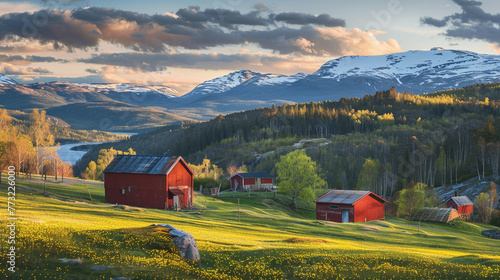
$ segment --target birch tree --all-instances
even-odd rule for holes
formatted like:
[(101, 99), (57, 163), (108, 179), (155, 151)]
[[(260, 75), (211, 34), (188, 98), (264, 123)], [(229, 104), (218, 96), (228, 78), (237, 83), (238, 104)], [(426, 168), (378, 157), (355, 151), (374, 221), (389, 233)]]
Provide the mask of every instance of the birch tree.
[(321, 187), (326, 186), (326, 182), (317, 174), (317, 164), (306, 154), (305, 150), (296, 150), (280, 157), (280, 162), (276, 164), (278, 176), (277, 178), (279, 182), (278, 187), (278, 191), (282, 193), (292, 195), (292, 207), (296, 210), (296, 199), (301, 198), (305, 200), (313, 199), (315, 195), (312, 188), (315, 187)]

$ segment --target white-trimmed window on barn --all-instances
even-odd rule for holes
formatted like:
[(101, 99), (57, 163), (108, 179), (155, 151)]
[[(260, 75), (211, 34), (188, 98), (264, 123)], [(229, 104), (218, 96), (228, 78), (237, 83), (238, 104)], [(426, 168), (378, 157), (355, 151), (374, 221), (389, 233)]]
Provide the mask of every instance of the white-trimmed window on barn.
[(329, 205), (329, 208), (332, 209), (339, 209), (339, 205)]
[(126, 193), (126, 189), (124, 188), (120, 188), (120, 194), (124, 195)]

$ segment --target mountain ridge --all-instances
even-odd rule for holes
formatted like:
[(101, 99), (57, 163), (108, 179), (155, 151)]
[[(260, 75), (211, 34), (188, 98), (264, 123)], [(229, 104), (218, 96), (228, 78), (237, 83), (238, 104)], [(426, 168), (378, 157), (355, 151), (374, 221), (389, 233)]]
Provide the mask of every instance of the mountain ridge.
[[(120, 103), (135, 106), (134, 110), (151, 107), (165, 112), (169, 119), (177, 121), (185, 119), (181, 116), (189, 115), (191, 120), (205, 120), (222, 114), (276, 105), (309, 102), (335, 101), (343, 98), (355, 97), (360, 98), (395, 86), (399, 92), (410, 92), (419, 94), (463, 87), (470, 85), (500, 81), (500, 56), (481, 54), (465, 51), (434, 48), (429, 51), (413, 51), (377, 56), (347, 56), (328, 61), (312, 74), (299, 73), (294, 75), (285, 75), (255, 72), (250, 70), (240, 70), (201, 83), (190, 92), (180, 97), (173, 88), (159, 85), (155, 86), (134, 84), (98, 84), (59, 82), (24, 84), (3, 84), (0, 88), (0, 106), (7, 109), (28, 111), (35, 108), (48, 110), (53, 107), (68, 108), (63, 106), (77, 103), (102, 102), (103, 111), (107, 103), (114, 112), (124, 110)], [(151, 120), (157, 120), (159, 114), (156, 110)], [(63, 114), (58, 116), (64, 119), (67, 111), (63, 110)], [(85, 108), (85, 106), (72, 106), (71, 108)], [(92, 126), (86, 129), (97, 129)], [(173, 111), (178, 117), (172, 116)]]
[[(248, 98), (247, 88), (251, 87), (253, 91), (265, 91), (269, 100), (279, 100), (296, 95), (293, 91), (308, 89), (309, 93), (307, 100), (298, 96), (287, 101), (298, 102), (336, 100), (342, 97), (361, 97), (366, 94), (387, 89), (395, 85), (402, 90), (418, 94), (456, 88), (479, 83), (495, 82), (500, 80), (500, 56), (480, 54), (468, 51), (454, 50), (446, 50), (439, 48), (434, 48), (429, 51), (410, 51), (386, 55), (368, 56), (344, 56), (324, 63), (318, 70), (311, 74), (297, 74), (289, 76), (274, 74), (265, 74), (253, 72), (254, 77), (248, 79), (221, 92), (220, 87), (216, 94), (225, 98), (229, 96)], [(239, 71), (207, 81), (201, 84), (210, 83), (213, 88), (217, 81), (223, 81), (224, 77), (233, 75)], [(272, 75), (277, 76), (289, 82), (282, 83), (269, 81)], [(203, 96), (197, 98), (204, 99), (212, 93), (205, 91)], [(196, 88), (184, 96), (193, 96)], [(349, 96), (339, 96), (341, 92), (349, 93)], [(288, 94), (284, 94), (286, 90)]]

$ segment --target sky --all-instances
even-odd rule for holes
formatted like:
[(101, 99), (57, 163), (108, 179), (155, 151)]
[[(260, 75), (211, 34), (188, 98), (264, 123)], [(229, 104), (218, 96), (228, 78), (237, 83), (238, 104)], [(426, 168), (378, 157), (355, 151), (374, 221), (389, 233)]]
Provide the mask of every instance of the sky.
[(183, 95), (200, 83), (236, 71), (246, 69), (258, 72), (290, 75), (298, 73), (312, 73), (329, 60), (349, 55), (380, 55), (415, 50), (429, 50), (434, 47), (463, 50), (486, 54), (500, 54), (500, 6), (497, 0), (316, 0), (273, 0), (269, 1), (217, 0), (200, 1), (186, 0), (97, 1), (89, 0), (56, 0), (0, 1), (0, 72), (22, 83), (61, 81), (84, 83), (131, 83), (170, 86)]

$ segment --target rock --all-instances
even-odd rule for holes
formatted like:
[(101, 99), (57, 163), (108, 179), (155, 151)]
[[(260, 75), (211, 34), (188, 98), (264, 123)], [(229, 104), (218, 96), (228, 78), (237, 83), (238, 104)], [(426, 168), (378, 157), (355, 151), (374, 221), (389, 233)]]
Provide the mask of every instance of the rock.
[(496, 239), (500, 239), (500, 230), (494, 229), (490, 230), (485, 230), (481, 232), (482, 235), (487, 237), (489, 238)]
[(155, 224), (155, 226), (165, 227), (170, 229), (169, 234), (173, 236), (173, 243), (178, 247), (180, 256), (186, 259), (194, 261), (199, 261), (200, 257), (199, 253), (194, 237), (190, 234), (167, 224)]

